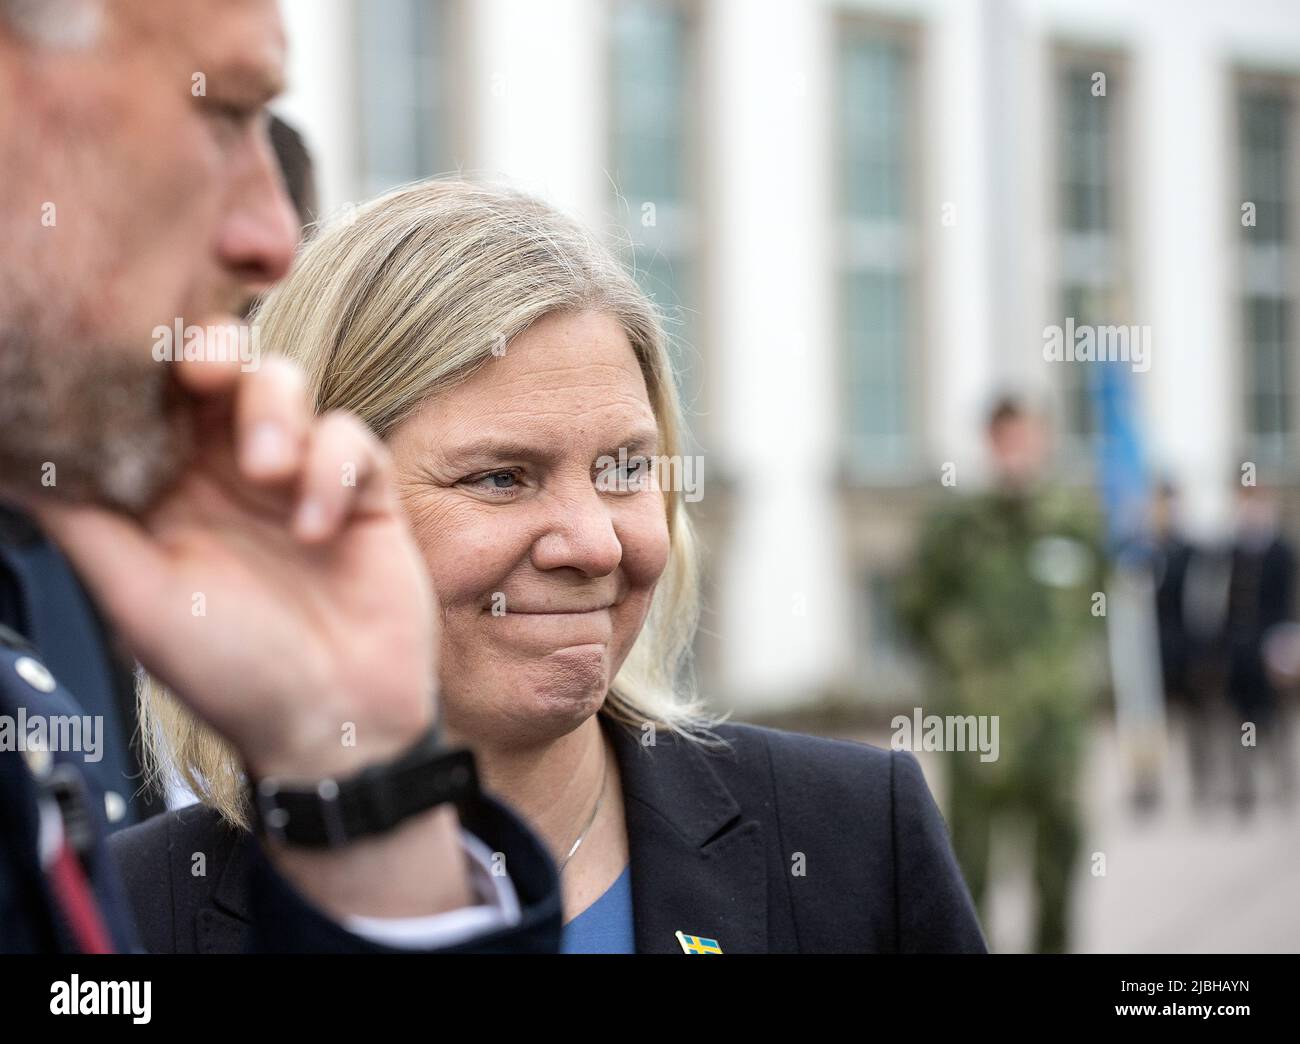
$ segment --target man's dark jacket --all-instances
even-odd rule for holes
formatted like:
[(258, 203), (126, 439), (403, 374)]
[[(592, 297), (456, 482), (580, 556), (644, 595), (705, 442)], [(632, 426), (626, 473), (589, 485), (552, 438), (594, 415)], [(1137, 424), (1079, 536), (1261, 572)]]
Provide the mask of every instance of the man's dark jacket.
[[(952, 853), (945, 825), (912, 754), (744, 725), (721, 725), (714, 731), (730, 745), (726, 751), (705, 751), (660, 729), (651, 747), (639, 733), (601, 718), (614, 740), (625, 799), (637, 953), (682, 953), (676, 932), (716, 940), (724, 953), (789, 952), (985, 952), (986, 945), (967, 889)], [(135, 906), (147, 947), (158, 952), (240, 952), (259, 919), (249, 899), (252, 840), (205, 807), (191, 806), (114, 835), (111, 847)], [(207, 876), (192, 875), (195, 852), (206, 854)]]
[[(104, 715), (103, 759), (91, 762), (78, 751), (23, 752), (0, 748), (0, 952), (75, 952), (77, 942), (56, 901), (38, 854), (39, 797), (61, 775), (73, 773), (76, 808), (91, 828), (81, 862), (115, 949), (129, 952), (156, 935), (151, 910), (139, 926), (107, 850), (106, 788), (123, 788), (129, 769), (109, 703), (87, 709), (62, 682), (68, 674), (87, 676), (88, 667), (109, 661), (104, 636), (73, 607), (87, 600), (65, 562), (11, 512), (3, 512), (7, 525), (0, 538), (9, 542), (0, 558), (0, 723), (13, 738), (18, 722), (86, 714)], [(500, 803), (485, 797), (463, 815), (462, 820), (493, 852), (503, 852), (524, 916), (518, 925), (443, 952), (555, 952), (560, 942), (559, 880), (548, 854), (523, 823)], [(268, 952), (379, 952), (385, 949), (349, 933), (307, 903), (272, 866), (255, 843), (241, 847), (244, 897), (263, 912), (247, 939), (249, 949)], [(24, 556), (18, 570), (7, 568), (16, 548)], [(56, 655), (45, 658), (42, 634), (52, 645)]]

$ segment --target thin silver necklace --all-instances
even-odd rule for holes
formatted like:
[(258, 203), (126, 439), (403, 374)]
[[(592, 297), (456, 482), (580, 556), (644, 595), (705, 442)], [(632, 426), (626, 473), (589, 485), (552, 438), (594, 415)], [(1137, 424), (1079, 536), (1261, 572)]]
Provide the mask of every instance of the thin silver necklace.
[(606, 754), (603, 760), (602, 784), (597, 801), (586, 824), (567, 854), (559, 865), (558, 872), (562, 873), (569, 862), (577, 851), (592, 827), (602, 805), (608, 782), (608, 767), (607, 763), (608, 753), (602, 742), (602, 748)]

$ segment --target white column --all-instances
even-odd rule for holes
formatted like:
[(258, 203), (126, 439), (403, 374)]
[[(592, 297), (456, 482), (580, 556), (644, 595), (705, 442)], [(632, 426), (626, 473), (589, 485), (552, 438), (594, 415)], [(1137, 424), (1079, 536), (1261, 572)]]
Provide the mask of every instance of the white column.
[(303, 135), (313, 156), (322, 211), (327, 215), (346, 201), (355, 201), (358, 190), (359, 143), (356, 131), (356, 47), (352, 0), (283, 0), (281, 7), (288, 40), (288, 91), (273, 107)]
[(721, 637), (721, 685), (745, 712), (815, 690), (835, 676), (846, 655), (848, 614), (833, 478), (836, 466), (837, 354), (831, 317), (834, 268), (829, 226), (828, 171), (832, 61), (828, 6), (797, 0), (719, 0), (704, 7), (704, 136), (710, 160), (708, 254), (717, 381), (718, 442), (709, 449), (723, 457), (739, 482), (729, 545), (714, 549), (721, 590), (715, 625)]
[[(991, 226), (1006, 219), (1000, 208), (1017, 192), (1014, 182), (995, 190), (990, 177), (990, 107), (1015, 104), (1009, 99), (991, 96), (996, 87), (1013, 82), (1012, 69), (989, 69), (990, 41), (982, 5), (950, 0), (921, 24), (920, 103), (917, 108), (921, 147), (918, 159), (927, 190), (921, 202), (921, 229), (925, 250), (921, 275), (924, 299), (924, 386), (930, 449), (935, 460), (956, 462), (958, 483), (964, 486), (982, 467), (981, 418), (994, 382), (1023, 367), (1023, 355), (1015, 358), (1014, 322), (989, 295), (999, 283), (990, 271), (994, 256), (990, 238)], [(1014, 168), (1014, 158), (1005, 156), (998, 172), (1009, 175)], [(1018, 227), (1014, 223), (1002, 232), (1005, 243), (1013, 242)], [(945, 213), (956, 223), (944, 224)]]
[(605, 30), (602, 4), (597, 0), (476, 0), (466, 5), (469, 22), (466, 101), (474, 113), (470, 150), (475, 173), (507, 179), (513, 186), (536, 193), (586, 221), (600, 221), (608, 189), (603, 173), (608, 165), (601, 108), (608, 89), (604, 77)]
[(1228, 506), (1239, 386), (1237, 350), (1240, 338), (1230, 306), (1237, 256), (1233, 239), (1234, 203), (1227, 180), (1237, 148), (1229, 133), (1227, 106), (1232, 86), (1210, 26), (1199, 20), (1175, 25), (1163, 20), (1151, 24), (1137, 41), (1130, 68), (1133, 79), (1130, 177), (1133, 187), (1130, 225), (1136, 263), (1134, 321), (1152, 325), (1151, 371), (1134, 377), (1145, 398), (1154, 463), (1166, 465), (1184, 485), (1187, 519), (1197, 530), (1210, 530), (1223, 523)]

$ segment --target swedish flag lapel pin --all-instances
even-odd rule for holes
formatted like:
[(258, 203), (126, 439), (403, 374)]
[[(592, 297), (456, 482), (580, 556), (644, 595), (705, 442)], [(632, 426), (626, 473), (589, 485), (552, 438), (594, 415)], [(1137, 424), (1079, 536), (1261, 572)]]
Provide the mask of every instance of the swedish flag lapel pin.
[(717, 940), (685, 934), (676, 930), (675, 935), (684, 952), (688, 954), (722, 954), (722, 950)]

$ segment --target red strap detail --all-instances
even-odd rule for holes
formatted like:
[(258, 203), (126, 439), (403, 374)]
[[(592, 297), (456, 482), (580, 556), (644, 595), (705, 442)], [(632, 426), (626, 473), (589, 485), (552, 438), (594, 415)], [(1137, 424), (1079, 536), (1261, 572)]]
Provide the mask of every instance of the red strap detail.
[(57, 856), (46, 869), (47, 878), (61, 909), (82, 953), (103, 954), (115, 952), (110, 936), (102, 916), (97, 899), (75, 853), (65, 841), (61, 845)]

